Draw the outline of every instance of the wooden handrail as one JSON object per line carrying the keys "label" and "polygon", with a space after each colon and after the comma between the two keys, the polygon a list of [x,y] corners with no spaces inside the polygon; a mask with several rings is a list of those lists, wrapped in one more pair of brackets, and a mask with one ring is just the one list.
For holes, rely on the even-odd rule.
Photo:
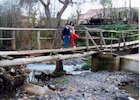
{"label": "wooden handrail", "polygon": [[139,31],[139,29],[131,30],[123,30],[119,31],[113,30],[107,30],[95,28],[91,28],[85,27],[85,29],[89,30],[88,31],[101,32],[99,31],[106,32],[111,32],[116,33],[120,33],[133,32]]}
{"label": "wooden handrail", "polygon": [[[106,45],[105,42],[105,40],[111,40],[111,53],[112,51],[112,45],[114,40],[119,40],[118,47],[119,49],[120,47],[121,40],[123,40],[124,46],[125,48],[126,46],[126,42],[125,37],[133,37],[131,36],[135,37],[139,35],[135,34],[130,36],[130,35],[129,36],[125,36],[125,34],[129,34],[131,33],[129,32],[137,32],[138,30],[139,29],[131,30],[124,30],[120,31],[112,30],[106,30],[102,29],[92,28],[85,27],[85,28],[87,32],[87,33],[92,32],[99,32],[100,33],[100,37],[95,36],[97,37],[93,36],[95,37],[90,36],[90,40],[91,39],[100,39],[100,46],[101,48],[105,46],[102,46],[104,41],[104,45]],[[103,37],[103,34],[106,34],[106,32],[111,33],[111,38],[105,37]],[[117,34],[115,33],[119,34],[118,33],[120,34],[120,38],[114,38],[113,35]],[[88,38],[89,38],[89,37],[85,37]]]}
{"label": "wooden handrail", "polygon": [[18,31],[20,30],[24,30],[27,31],[25,30],[29,31],[27,30],[34,31],[53,31],[54,29],[54,31],[58,29],[54,28],[12,28],[0,27],[0,30],[14,30]]}
{"label": "wooden handrail", "polygon": [[[16,43],[15,39],[16,41],[15,36],[16,32],[14,31],[37,31],[37,39],[38,49],[41,49],[41,44],[40,40],[42,39],[40,36],[40,31],[57,31],[57,29],[55,28],[10,28],[4,27],[0,27],[0,30],[7,30],[12,31],[12,38],[0,38],[0,40],[11,40],[12,42],[12,50],[16,50]],[[52,37],[52,39],[53,39],[53,38]]]}

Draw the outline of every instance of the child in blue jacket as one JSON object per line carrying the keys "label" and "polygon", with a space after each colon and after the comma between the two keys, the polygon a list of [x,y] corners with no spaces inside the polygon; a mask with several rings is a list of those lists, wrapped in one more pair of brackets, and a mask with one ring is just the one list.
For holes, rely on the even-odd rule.
{"label": "child in blue jacket", "polygon": [[64,48],[68,48],[69,47],[69,43],[70,33],[69,25],[67,23],[63,31],[64,44]]}

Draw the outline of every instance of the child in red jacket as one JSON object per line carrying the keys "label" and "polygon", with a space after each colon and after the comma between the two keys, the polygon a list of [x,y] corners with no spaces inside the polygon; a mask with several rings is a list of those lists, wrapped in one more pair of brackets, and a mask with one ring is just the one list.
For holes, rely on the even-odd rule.
{"label": "child in red jacket", "polygon": [[70,24],[70,33],[71,43],[72,47],[76,48],[74,47],[76,47],[75,44],[75,40],[79,38],[80,37],[76,34],[75,33],[74,23],[72,21]]}

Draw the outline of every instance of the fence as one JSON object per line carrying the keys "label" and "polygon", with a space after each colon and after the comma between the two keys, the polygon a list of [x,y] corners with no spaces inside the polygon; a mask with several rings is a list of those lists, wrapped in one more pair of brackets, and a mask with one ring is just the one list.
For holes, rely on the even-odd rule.
{"label": "fence", "polygon": [[[41,31],[53,31],[55,35],[57,31],[57,29],[49,28],[3,28],[5,27],[2,28],[1,26],[0,30],[2,31],[6,30],[4,31],[11,31],[12,33],[12,37],[10,38],[3,38],[1,35],[0,40],[0,41],[4,41],[7,40],[11,41],[11,46],[12,44],[11,48],[12,46],[12,50],[16,50],[16,32],[19,31],[36,31],[36,34],[37,38],[36,36],[37,44],[37,48],[40,49],[41,49],[41,40],[48,40],[52,39],[52,41],[54,37],[52,38],[45,37],[41,37]],[[22,34],[22,32],[19,33]],[[2,33],[3,35],[3,32]]]}
{"label": "fence", "polygon": [[[86,48],[89,49],[90,47],[90,41],[88,40],[91,40],[92,46],[94,45],[97,50],[102,50],[108,48],[110,48],[111,52],[113,51],[113,47],[117,47],[119,50],[122,44],[123,41],[123,47],[127,47],[127,42],[134,41],[134,40],[138,40],[138,29],[134,30],[124,30],[120,31],[110,30],[106,30],[94,28],[91,28],[85,27],[85,30],[81,30],[82,32],[84,32],[85,36],[84,37],[80,37],[80,39],[83,39],[86,44]],[[57,34],[57,29],[49,28],[2,28],[1,26],[0,30],[2,31],[4,30],[8,31],[7,30],[12,32],[12,34],[11,38],[5,38],[1,37],[0,40],[0,41],[4,41],[6,40],[11,41],[12,49],[12,50],[16,50],[16,32],[19,31],[35,31],[36,35],[37,45],[37,49],[41,49],[41,40],[52,40],[56,39],[55,35],[54,34]],[[42,31],[53,31],[53,37],[42,37],[41,34]],[[55,44],[54,44],[52,41],[51,46],[51,50]],[[80,31],[80,30],[76,30],[78,31],[76,32]],[[18,33],[21,34],[23,33]],[[46,32],[45,34],[47,34]]]}
{"label": "fence", "polygon": [[[138,40],[138,29],[134,30],[124,30],[120,31],[110,30],[106,30],[94,28],[89,28],[85,27],[86,31],[85,34],[87,35],[85,35],[87,50],[89,47],[89,40],[91,40],[91,41],[96,48],[97,50],[101,50],[107,48],[108,46],[111,50],[111,52],[113,51],[113,47],[117,47],[119,50],[122,42],[123,43],[123,47],[124,47],[128,46],[126,44],[132,41]],[[97,33],[96,36],[92,36],[93,31],[95,33]],[[98,43],[96,42],[98,39]],[[108,43],[106,42],[111,41]],[[108,37],[105,37],[106,36]]]}

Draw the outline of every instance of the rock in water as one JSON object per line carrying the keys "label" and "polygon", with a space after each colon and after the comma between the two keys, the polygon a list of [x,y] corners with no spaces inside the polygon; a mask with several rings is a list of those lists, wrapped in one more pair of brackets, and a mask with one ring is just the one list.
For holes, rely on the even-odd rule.
{"label": "rock in water", "polygon": [[47,94],[50,95],[55,95],[55,92],[49,89],[47,89],[43,87],[29,83],[25,84],[23,85],[25,86],[23,86],[26,91],[31,94],[38,95],[42,96]]}

